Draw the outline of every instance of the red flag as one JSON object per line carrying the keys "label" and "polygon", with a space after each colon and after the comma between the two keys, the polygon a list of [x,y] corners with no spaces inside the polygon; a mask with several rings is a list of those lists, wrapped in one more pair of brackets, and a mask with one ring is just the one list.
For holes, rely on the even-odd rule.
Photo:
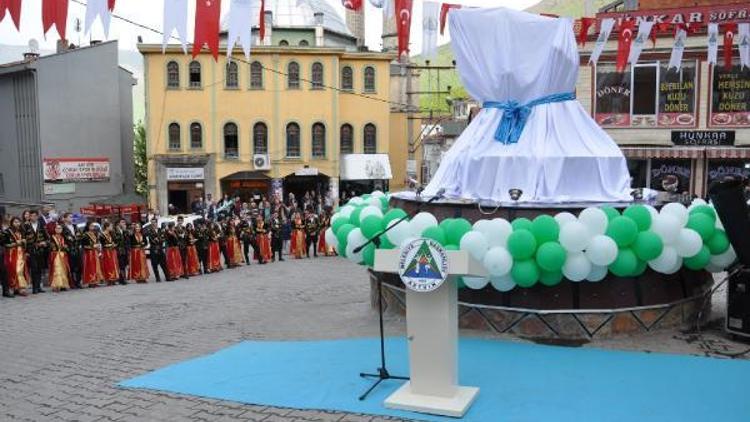
{"label": "red flag", "polygon": [[667,32],[669,28],[670,23],[660,22],[659,22],[654,24],[652,28],[651,35],[650,37],[652,42],[652,45],[654,48],[657,40],[657,35],[660,33]]}
{"label": "red flag", "polygon": [[586,42],[589,30],[592,25],[596,20],[595,18],[582,17],[581,20],[580,30],[577,41],[579,45],[584,46]]}
{"label": "red flag", "polygon": [[398,53],[399,57],[404,53],[408,54],[409,50],[410,28],[411,24],[413,0],[396,0],[396,5],[397,31],[398,37]]}
{"label": "red flag", "polygon": [[64,40],[66,37],[66,28],[69,2],[66,0],[43,0],[42,9],[43,30],[45,35],[51,28],[53,24],[55,25],[60,38]]}
{"label": "red flag", "polygon": [[259,19],[259,34],[261,42],[261,43],[265,36],[265,0],[261,0],[260,14]]}
{"label": "red flag", "polygon": [[218,61],[219,47],[219,39],[221,0],[196,0],[195,34],[192,54],[194,58],[199,54],[204,44],[206,43],[214,58]]}
{"label": "red flag", "polygon": [[345,8],[351,10],[356,11],[361,10],[362,6],[362,0],[342,0],[342,3]]}
{"label": "red flag", "polygon": [[443,35],[447,19],[448,12],[454,8],[461,8],[460,4],[443,3],[441,6],[440,17],[440,34]]}
{"label": "red flag", "polygon": [[621,72],[625,69],[629,55],[635,24],[635,20],[628,20],[621,23],[619,30],[618,46],[616,62],[616,68],[617,72]]}
{"label": "red flag", "polygon": [[111,13],[114,10],[115,6],[115,4],[116,0],[108,0],[108,7]]}
{"label": "red flag", "polygon": [[21,0],[0,0],[0,22],[4,18],[6,11],[10,16],[14,23],[17,29],[20,30],[21,6]]}
{"label": "red flag", "polygon": [[6,11],[5,0],[0,0],[0,22],[2,21],[5,15]]}
{"label": "red flag", "polygon": [[737,31],[737,23],[728,23],[724,25],[724,38],[723,43],[724,63],[724,67],[727,71],[731,70],[732,64],[733,49],[734,37]]}

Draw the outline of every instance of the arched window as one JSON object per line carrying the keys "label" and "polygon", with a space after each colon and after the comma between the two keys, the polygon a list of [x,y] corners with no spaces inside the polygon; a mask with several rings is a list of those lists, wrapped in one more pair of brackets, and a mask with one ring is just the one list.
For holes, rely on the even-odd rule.
{"label": "arched window", "polygon": [[300,85],[299,72],[299,64],[295,62],[289,62],[287,69],[287,74],[288,89],[299,89]]}
{"label": "arched window", "polygon": [[168,128],[168,146],[170,150],[181,150],[181,132],[179,123],[171,123]]}
{"label": "arched window", "polygon": [[323,65],[318,62],[312,64],[312,89],[323,89]]}
{"label": "arched window", "polygon": [[301,157],[301,149],[300,132],[300,128],[298,124],[294,123],[289,123],[286,128],[286,156],[289,157],[296,158]]}
{"label": "arched window", "polygon": [[250,70],[251,76],[250,85],[251,89],[263,89],[263,67],[261,63],[255,60],[250,66]]}
{"label": "arched window", "polygon": [[238,64],[233,61],[229,61],[226,66],[226,88],[239,88],[239,75]]}
{"label": "arched window", "polygon": [[192,61],[189,66],[189,86],[192,88],[201,88],[201,67],[200,63],[196,61]]}
{"label": "arched window", "polygon": [[289,42],[286,40],[282,40],[279,42],[279,46],[289,46]]}
{"label": "arched window", "polygon": [[353,90],[353,71],[350,66],[346,66],[342,68],[341,79],[341,89],[346,90]]}
{"label": "arched window", "polygon": [[376,129],[375,125],[371,124],[366,124],[363,131],[364,149],[364,154],[375,154],[377,151],[377,136]]}
{"label": "arched window", "polygon": [[299,46],[304,47],[305,47],[309,46],[309,42],[306,40],[302,40],[299,42]]}
{"label": "arched window", "polygon": [[367,92],[375,92],[375,68],[369,66],[364,69],[364,90]]}
{"label": "arched window", "polygon": [[254,125],[253,130],[253,146],[254,154],[268,154],[268,132],[266,124],[259,122]]}
{"label": "arched window", "polygon": [[312,156],[315,158],[320,158],[325,157],[326,148],[325,141],[326,130],[324,125],[319,122],[312,125]]}
{"label": "arched window", "polygon": [[226,159],[236,159],[239,157],[238,144],[238,129],[236,124],[232,123],[228,123],[224,125],[224,151]]}
{"label": "arched window", "polygon": [[202,131],[202,127],[200,123],[195,122],[190,125],[190,147],[193,149],[203,149],[203,144],[202,138],[203,134]]}
{"label": "arched window", "polygon": [[348,124],[343,124],[340,129],[340,154],[351,154],[354,152],[353,147],[353,127]]}
{"label": "arched window", "polygon": [[178,63],[174,61],[170,61],[167,65],[167,88],[179,88],[180,83],[179,76],[179,67]]}

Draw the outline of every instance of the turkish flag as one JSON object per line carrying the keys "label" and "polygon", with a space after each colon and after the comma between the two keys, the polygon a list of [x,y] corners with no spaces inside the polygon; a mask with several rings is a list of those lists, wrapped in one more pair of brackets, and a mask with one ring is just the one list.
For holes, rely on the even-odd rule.
{"label": "turkish flag", "polygon": [[261,0],[260,12],[259,21],[259,35],[261,42],[261,44],[265,36],[265,0]]}
{"label": "turkish flag", "polygon": [[45,35],[51,28],[53,24],[55,25],[60,38],[64,40],[66,37],[66,28],[69,0],[43,0],[42,11],[43,31]]}
{"label": "turkish flag", "polygon": [[440,18],[440,34],[443,35],[447,19],[448,12],[452,9],[457,8],[461,8],[461,5],[457,4],[444,3],[441,5]]}
{"label": "turkish flag", "polygon": [[635,20],[622,21],[619,29],[620,33],[618,39],[618,46],[616,62],[616,71],[621,72],[625,70],[630,51],[631,44],[633,37],[633,33],[635,26]]}
{"label": "turkish flag", "polygon": [[410,31],[412,14],[413,0],[396,0],[396,6],[397,31],[398,37],[398,53],[399,57],[404,53],[408,54],[409,48]]}
{"label": "turkish flag", "polygon": [[5,17],[6,10],[12,19],[17,29],[20,30],[21,4],[21,0],[0,0],[0,22]]}
{"label": "turkish flag", "polygon": [[652,45],[654,48],[657,40],[657,36],[659,33],[668,32],[670,23],[660,22],[659,23],[655,23],[653,27],[651,33],[651,37]]}
{"label": "turkish flag", "polygon": [[363,5],[362,0],[342,0],[342,5],[347,9],[355,11],[361,10],[362,6]]}
{"label": "turkish flag", "polygon": [[111,13],[114,10],[115,6],[115,4],[116,0],[108,0],[108,7]]}
{"label": "turkish flag", "polygon": [[204,44],[206,43],[214,58],[218,61],[219,47],[220,14],[221,10],[221,0],[196,0],[195,34],[192,54],[194,59],[199,54]]}
{"label": "turkish flag", "polygon": [[582,17],[581,20],[580,30],[577,41],[579,45],[584,46],[586,42],[589,30],[592,25],[596,20],[595,18]]}
{"label": "turkish flag", "polygon": [[724,25],[723,54],[724,52],[724,67],[727,71],[731,70],[732,64],[734,37],[737,32],[737,23],[728,23]]}

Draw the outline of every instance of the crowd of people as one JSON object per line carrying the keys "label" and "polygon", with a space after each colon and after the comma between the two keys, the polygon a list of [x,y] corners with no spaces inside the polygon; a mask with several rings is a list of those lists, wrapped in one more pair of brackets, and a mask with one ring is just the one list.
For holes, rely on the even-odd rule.
{"label": "crowd of people", "polygon": [[291,194],[288,203],[277,200],[262,205],[242,203],[237,207],[225,207],[210,214],[208,209],[197,209],[199,217],[189,224],[182,215],[174,221],[159,224],[158,216],[150,212],[143,224],[122,219],[88,221],[82,230],[75,224],[71,213],[51,216],[46,211],[42,217],[38,210],[26,210],[19,216],[2,215],[0,235],[0,279],[3,297],[26,296],[30,286],[32,294],[43,293],[45,285],[54,291],[120,284],[145,283],[153,276],[156,282],[173,281],[250,264],[254,261],[260,264],[284,260],[284,255],[300,258],[336,255],[336,251],[325,243],[324,231],[330,226],[331,207],[319,202],[305,200],[301,208]]}

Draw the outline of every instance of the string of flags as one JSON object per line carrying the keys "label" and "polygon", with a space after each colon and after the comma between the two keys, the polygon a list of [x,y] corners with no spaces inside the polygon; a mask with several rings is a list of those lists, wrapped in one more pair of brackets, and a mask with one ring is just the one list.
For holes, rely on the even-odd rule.
{"label": "string of flags", "polygon": [[[672,33],[673,44],[668,67],[679,71],[687,39],[702,30],[702,22],[687,23],[680,19],[665,20],[641,16],[616,19],[605,14],[601,17],[584,17],[576,21],[576,41],[584,47],[592,31],[596,36],[589,63],[596,64],[612,34],[617,33],[616,70],[621,71],[638,62],[648,40],[655,46],[657,37]],[[163,52],[173,35],[179,40],[184,53],[188,53],[187,26],[189,1],[195,1],[195,31],[192,47],[192,55],[197,56],[205,46],[218,61],[221,9],[222,0],[164,0],[163,33]],[[252,28],[257,26],[260,39],[265,39],[265,0],[224,0],[229,2],[229,11],[226,17],[228,36],[227,56],[231,56],[235,47],[240,46],[246,58],[250,57],[252,44]],[[734,48],[737,47],[741,67],[750,67],[750,23],[729,21],[724,23],[709,22],[706,28],[707,62],[717,65],[720,39],[723,51],[722,58],[725,68],[731,68]],[[436,56],[438,35],[443,35],[451,11],[461,8],[460,4],[430,1],[423,1],[422,26],[423,57],[430,58]],[[384,17],[395,19],[398,41],[398,56],[409,53],[414,0],[369,0],[370,5],[383,10]],[[42,0],[41,17],[43,32],[46,36],[54,25],[59,38],[65,39],[69,5],[70,0]],[[112,12],[116,6],[116,0],[86,0],[85,33],[89,32],[98,19],[105,33],[108,37]],[[7,18],[20,30],[21,22],[22,0],[0,0],[0,22]],[[353,11],[363,10],[365,0],[340,0],[343,7]],[[307,4],[308,0],[297,0],[297,7]],[[255,17],[252,12],[254,5],[260,12]]]}

